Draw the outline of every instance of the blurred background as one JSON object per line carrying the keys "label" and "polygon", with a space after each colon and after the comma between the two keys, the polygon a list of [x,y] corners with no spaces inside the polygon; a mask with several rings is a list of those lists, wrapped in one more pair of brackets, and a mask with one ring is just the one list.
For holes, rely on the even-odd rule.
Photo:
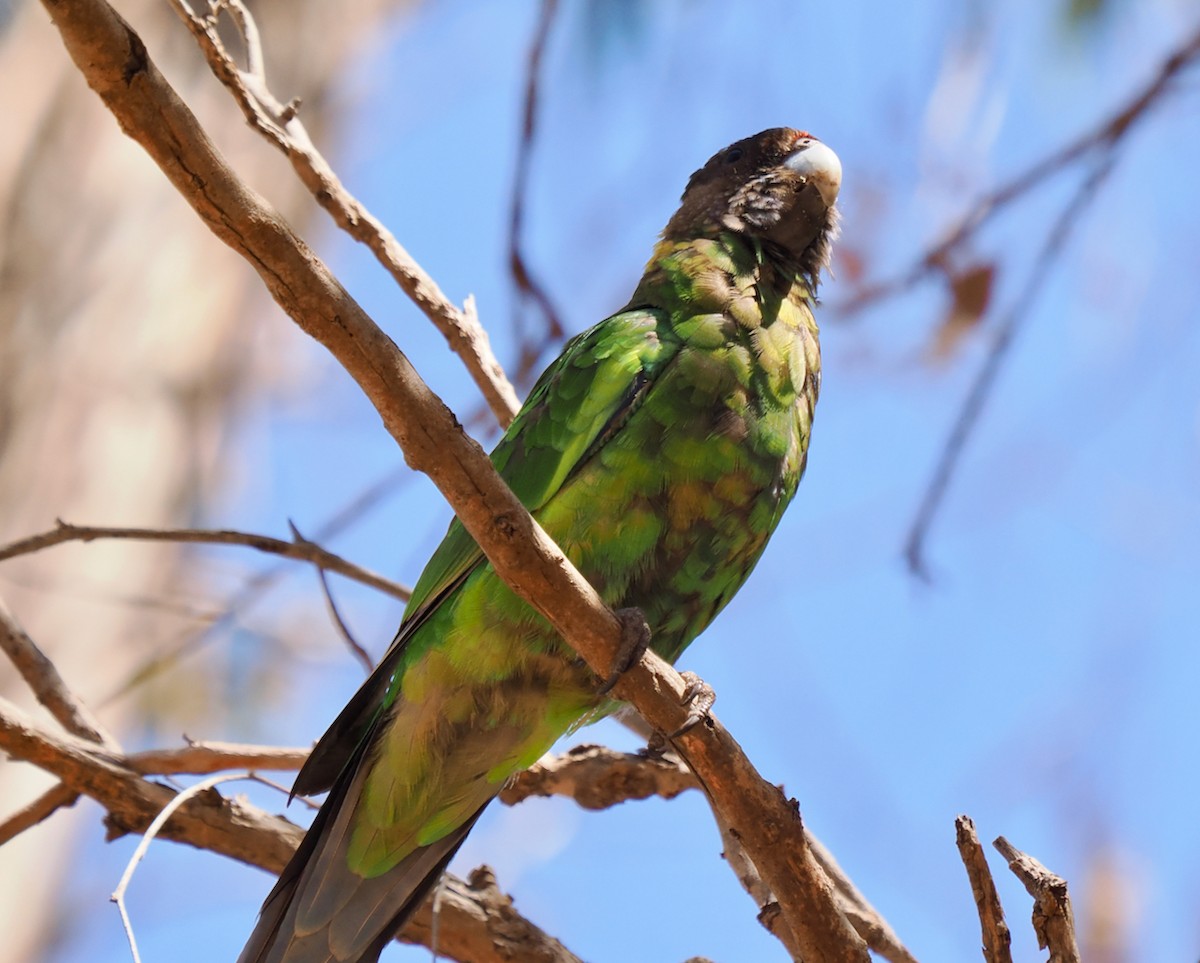
{"label": "blurred background", "polygon": [[[804,126],[835,148],[844,162],[843,231],[823,293],[824,384],[805,483],[749,585],[681,661],[716,688],[718,713],[764,775],[797,797],[808,825],[922,961],[978,959],[978,918],[954,844],[954,816],[970,813],[985,841],[1001,834],[1069,880],[1088,961],[1195,959],[1200,951],[1200,749],[1200,324],[1200,70],[1188,63],[1155,91],[1169,56],[1196,36],[1200,15],[1188,0],[931,0],[925,3],[678,0],[425,0],[254,2],[275,95],[301,98],[308,128],[345,181],[457,303],[472,292],[498,354],[523,393],[564,339],[622,306],[690,173],[723,145],[768,126]],[[450,517],[432,485],[413,475],[348,377],[267,300],[251,270],[210,235],[83,84],[40,4],[8,0],[0,19],[0,542],[69,521],[111,525],[232,527],[288,538],[288,525],[365,566],[411,584]],[[361,680],[310,569],[241,551],[107,542],[67,546],[0,564],[0,596],[128,750],[198,738],[303,745],[318,737]],[[591,814],[559,799],[489,809],[453,866],[491,865],[520,910],[586,960],[784,960],[725,864],[706,803],[696,793]],[[497,431],[458,360],[366,252],[336,231],[271,147],[254,137],[165,3],[125,0],[117,5],[236,168],[283,210],[486,446]],[[86,800],[0,848],[0,960],[128,960],[112,892],[137,839],[103,842],[102,809]],[[127,896],[144,960],[233,960],[272,881],[266,874],[205,852],[157,841]],[[400,604],[335,578],[333,592],[355,636],[377,657],[392,638]],[[1037,959],[1026,894],[992,855],[1018,959]],[[32,766],[0,761],[1,818],[50,785]],[[1065,154],[1150,89],[1147,104],[1090,149]],[[1011,186],[955,246],[938,248],[983,197]],[[574,738],[636,749],[634,736],[605,722]],[[4,662],[0,693],[29,705],[29,694]],[[423,959],[429,951],[392,946],[384,959]],[[280,812],[284,797],[253,788],[255,802]]]}

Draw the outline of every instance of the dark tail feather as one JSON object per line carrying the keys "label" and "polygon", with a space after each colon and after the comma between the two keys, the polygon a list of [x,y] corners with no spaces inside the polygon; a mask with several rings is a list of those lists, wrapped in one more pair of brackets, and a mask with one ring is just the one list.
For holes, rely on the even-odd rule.
{"label": "dark tail feather", "polygon": [[349,771],[339,777],[309,831],[262,906],[257,924],[237,963],[372,963],[428,894],[482,812],[482,808],[451,834],[410,854],[392,869],[377,878],[365,878],[349,869],[346,859],[354,806],[341,804],[348,797],[356,800],[363,767],[357,772]]}

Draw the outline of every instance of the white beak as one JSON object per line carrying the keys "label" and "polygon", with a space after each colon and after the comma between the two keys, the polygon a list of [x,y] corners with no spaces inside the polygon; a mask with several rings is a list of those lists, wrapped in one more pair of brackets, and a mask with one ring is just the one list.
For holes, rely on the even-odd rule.
{"label": "white beak", "polygon": [[803,176],[817,188],[827,206],[832,207],[837,198],[840,188],[842,173],[841,161],[833,150],[818,140],[813,139],[800,142],[798,149],[784,162],[787,168]]}

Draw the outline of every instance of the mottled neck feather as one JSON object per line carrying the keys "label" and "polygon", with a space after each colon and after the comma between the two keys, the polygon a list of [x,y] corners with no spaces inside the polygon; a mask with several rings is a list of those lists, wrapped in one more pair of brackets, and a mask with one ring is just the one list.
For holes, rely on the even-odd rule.
{"label": "mottled neck feather", "polygon": [[[677,316],[716,313],[730,314],[746,326],[769,326],[778,316],[779,305],[785,300],[811,306],[814,298],[820,263],[811,271],[804,270],[781,252],[747,235],[725,231],[712,236],[681,240],[665,238],[657,244],[627,308],[659,308]],[[822,258],[829,242],[821,238]]]}

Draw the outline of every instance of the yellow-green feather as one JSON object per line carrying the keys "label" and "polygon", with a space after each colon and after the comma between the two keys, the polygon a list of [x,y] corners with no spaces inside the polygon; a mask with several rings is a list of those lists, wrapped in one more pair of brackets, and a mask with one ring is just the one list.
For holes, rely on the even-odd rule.
{"label": "yellow-green feather", "polygon": [[[748,575],[793,493],[802,472],[819,381],[819,352],[805,279],[778,268],[752,242],[727,235],[659,246],[629,309],[577,337],[541,379],[491,457],[504,479],[610,605],[640,607],[648,617],[654,649],[673,660],[729,599]],[[385,872],[415,849],[447,836],[485,804],[511,775],[535,761],[559,736],[596,710],[595,679],[545,622],[506,587],[456,521],[416,586],[405,620],[417,626],[397,639],[385,711],[365,763],[369,766],[347,855],[350,869],[370,878]]]}

